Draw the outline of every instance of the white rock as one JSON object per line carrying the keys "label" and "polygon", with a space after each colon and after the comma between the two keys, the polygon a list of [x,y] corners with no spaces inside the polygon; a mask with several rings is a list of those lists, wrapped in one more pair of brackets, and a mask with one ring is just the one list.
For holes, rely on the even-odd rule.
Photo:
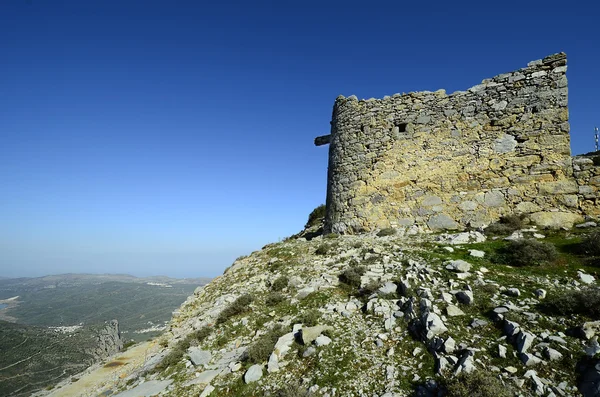
{"label": "white rock", "polygon": [[470,256],[478,258],[482,258],[485,256],[485,252],[484,251],[476,250],[472,249],[474,250],[469,250],[469,252]]}
{"label": "white rock", "polygon": [[464,272],[468,272],[471,268],[471,264],[463,260],[450,260],[452,261],[445,262],[445,268],[452,271],[464,273]]}
{"label": "white rock", "polygon": [[586,284],[590,284],[594,283],[595,280],[593,276],[582,272],[583,271],[578,271],[578,274],[581,281]]}
{"label": "white rock", "polygon": [[546,290],[542,289],[537,289],[534,293],[537,298],[541,300],[542,299],[546,299],[544,298],[548,295],[547,294]]}
{"label": "white rock", "polygon": [[330,338],[324,335],[319,335],[315,340],[315,345],[318,346],[324,346],[329,345],[332,341]]}
{"label": "white rock", "polygon": [[202,393],[201,393],[199,397],[208,397],[215,389],[215,387],[211,385],[207,385],[204,389]]}
{"label": "white rock", "polygon": [[465,314],[461,309],[454,305],[448,305],[446,308],[447,315],[451,317],[460,316],[465,315]]}
{"label": "white rock", "polygon": [[507,348],[503,345],[498,345],[498,349],[499,357],[504,358],[506,358]]}
{"label": "white rock", "polygon": [[263,369],[262,365],[256,364],[250,367],[246,373],[245,372],[244,379],[245,383],[251,383],[257,381],[262,377],[263,373]]}

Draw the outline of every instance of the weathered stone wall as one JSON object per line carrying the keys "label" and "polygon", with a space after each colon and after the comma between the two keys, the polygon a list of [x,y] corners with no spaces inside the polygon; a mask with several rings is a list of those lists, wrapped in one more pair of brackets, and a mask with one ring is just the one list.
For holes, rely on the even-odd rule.
{"label": "weathered stone wall", "polygon": [[527,214],[534,223],[546,226],[568,225],[583,219],[582,215],[599,215],[598,171],[587,162],[576,164],[575,175],[570,149],[566,55],[561,53],[528,63],[527,67],[511,73],[499,75],[467,90],[447,95],[444,90],[393,95],[382,99],[357,100],[354,96],[337,98],[333,110],[331,135],[325,140],[330,142],[329,157],[326,228],[327,232],[352,233],[384,228],[417,225],[433,230],[484,226],[507,214],[515,212]]}

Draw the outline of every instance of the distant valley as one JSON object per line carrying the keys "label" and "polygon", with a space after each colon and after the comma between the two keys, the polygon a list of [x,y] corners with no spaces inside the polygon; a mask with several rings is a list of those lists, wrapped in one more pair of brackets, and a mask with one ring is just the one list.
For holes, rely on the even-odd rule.
{"label": "distant valley", "polygon": [[[0,366],[0,395],[13,396],[24,396],[41,389],[49,387],[68,376],[75,374],[126,344],[142,341],[159,335],[164,329],[172,314],[198,286],[205,285],[210,278],[176,279],[162,276],[142,278],[126,275],[64,274],[33,278],[0,278]],[[118,320],[118,325],[111,320]]]}

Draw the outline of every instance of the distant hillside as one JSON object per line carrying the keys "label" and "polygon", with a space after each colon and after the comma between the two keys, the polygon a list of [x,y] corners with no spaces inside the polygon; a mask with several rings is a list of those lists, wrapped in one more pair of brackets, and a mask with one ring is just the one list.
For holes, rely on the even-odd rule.
{"label": "distant hillside", "polygon": [[45,326],[66,326],[82,324],[99,324],[114,319],[118,320],[125,338],[140,341],[159,334],[167,321],[171,318],[171,313],[199,286],[206,284],[210,280],[206,278],[192,279],[175,279],[162,276],[142,278],[126,275],[63,274],[34,278],[0,279],[0,303],[8,304],[7,308],[0,310],[0,319],[28,325]]}
{"label": "distant hillside", "polygon": [[113,338],[106,338],[112,334],[116,337],[117,329],[110,324],[75,329],[71,332],[11,323],[0,321],[0,396],[29,396],[35,391],[53,385],[63,378],[78,373],[99,359],[103,358],[115,352],[118,347]]}

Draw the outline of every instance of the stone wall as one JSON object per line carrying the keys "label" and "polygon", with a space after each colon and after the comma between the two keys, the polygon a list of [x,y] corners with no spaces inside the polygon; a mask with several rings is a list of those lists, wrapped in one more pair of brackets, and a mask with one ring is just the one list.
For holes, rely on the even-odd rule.
{"label": "stone wall", "polygon": [[510,213],[522,213],[541,226],[571,225],[584,219],[584,215],[599,216],[598,169],[588,161],[576,160],[574,168],[570,148],[566,54],[559,53],[531,63],[525,68],[488,79],[470,89],[447,95],[444,90],[393,95],[382,99],[359,100],[355,97],[338,97],[335,102],[330,136],[320,138],[320,142],[330,144],[328,176],[326,232],[355,233],[387,227],[409,227],[415,225],[431,230],[452,229],[484,226]]}

